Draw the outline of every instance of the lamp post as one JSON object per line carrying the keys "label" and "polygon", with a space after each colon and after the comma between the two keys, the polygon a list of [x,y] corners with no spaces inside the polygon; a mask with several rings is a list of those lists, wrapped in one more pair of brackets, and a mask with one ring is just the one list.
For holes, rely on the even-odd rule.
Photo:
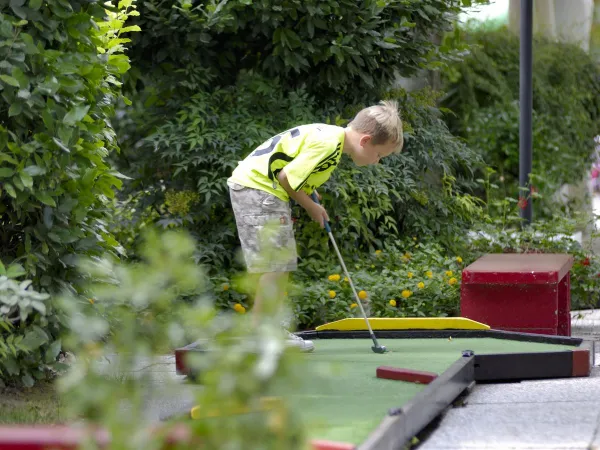
{"label": "lamp post", "polygon": [[533,103],[532,80],[532,58],[533,0],[521,0],[520,35],[520,118],[519,141],[519,199],[520,215],[527,225],[532,222],[532,200],[530,196],[531,189],[530,184],[530,177],[532,165],[532,113]]}

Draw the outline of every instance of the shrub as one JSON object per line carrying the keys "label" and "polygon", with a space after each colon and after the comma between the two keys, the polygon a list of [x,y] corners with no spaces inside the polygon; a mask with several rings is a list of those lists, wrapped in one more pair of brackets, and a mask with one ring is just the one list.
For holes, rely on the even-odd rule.
{"label": "shrub", "polygon": [[[396,245],[388,244],[382,249],[362,254],[351,262],[345,261],[357,293],[363,297],[363,305],[371,317],[438,317],[459,315],[461,268],[472,260],[459,256],[448,256],[444,248],[439,244],[420,240],[415,237]],[[324,251],[317,258],[301,263],[298,271],[292,275],[287,298],[298,328],[307,329],[329,322],[349,317],[362,317],[361,313],[349,283],[332,250],[329,259],[323,261]],[[216,283],[212,294],[220,307],[244,313],[252,306],[251,296],[247,296],[245,287],[238,282],[239,275],[231,273],[229,278],[223,277]],[[243,306],[245,310],[237,310],[236,304]]]}
{"label": "shrub", "polygon": [[450,47],[437,45],[431,36],[449,30],[453,24],[454,15],[461,11],[462,5],[471,5],[471,1],[424,0],[339,2],[332,0],[319,0],[280,2],[237,0],[214,5],[192,0],[181,0],[175,3],[158,0],[153,0],[140,4],[141,15],[135,21],[145,32],[135,36],[131,53],[134,67],[131,82],[132,87],[146,87],[148,106],[173,107],[179,101],[216,82],[223,86],[235,84],[240,71],[251,70],[270,79],[279,80],[287,91],[304,87],[321,102],[343,98],[345,104],[373,93],[395,81],[398,71],[404,76],[409,76],[425,66],[438,67],[455,57],[456,51]]}
{"label": "shrub", "polygon": [[[470,227],[483,213],[482,202],[470,194],[475,186],[472,177],[483,162],[478,154],[450,134],[435,105],[438,94],[429,90],[409,93],[400,90],[388,92],[388,96],[398,99],[405,129],[405,147],[402,153],[385,158],[379,165],[359,169],[345,159],[328,183],[321,188],[320,193],[324,195],[323,203],[333,220],[332,228],[340,246],[348,255],[356,254],[356,249],[370,252],[383,247],[385,241],[392,242],[404,236],[416,236],[424,240],[433,235],[451,249],[454,235]],[[300,237],[301,257],[321,256],[321,249],[327,245],[327,238],[299,209],[297,226]],[[358,105],[353,112],[367,105]]]}
{"label": "shrub", "polygon": [[488,253],[565,253],[573,256],[574,264],[571,270],[571,310],[595,308],[599,306],[600,294],[600,261],[591,249],[591,242],[581,244],[573,238],[574,233],[583,227],[593,228],[587,215],[574,214],[574,218],[556,217],[551,220],[537,220],[524,229],[519,226],[520,220],[517,214],[517,206],[512,203],[506,206],[506,210],[510,212],[503,221],[499,220],[484,224],[464,237],[463,243],[470,253],[473,260]]}
{"label": "shrub", "polygon": [[[198,243],[197,261],[216,267],[232,264],[233,250],[237,245],[234,220],[229,201],[229,194],[226,181],[238,161],[269,137],[295,124],[317,120],[312,111],[312,99],[302,90],[285,93],[279,85],[251,73],[242,73],[235,86],[199,91],[183,104],[173,120],[167,120],[142,142],[135,151],[126,150],[131,172],[138,179],[129,188],[136,189],[145,186],[144,194],[138,193],[133,207],[154,215],[158,224],[166,228],[183,227],[190,231]],[[145,221],[148,215],[137,216],[136,221]]]}
{"label": "shrub", "polygon": [[57,369],[56,358],[61,348],[61,343],[60,339],[52,340],[50,335],[59,331],[56,326],[56,322],[48,322],[54,312],[50,310],[48,294],[36,292],[31,288],[32,280],[17,281],[24,273],[23,267],[15,263],[6,269],[0,262],[0,387],[10,384],[21,384],[27,387],[33,386],[36,380],[45,379],[48,374],[47,369]]}
{"label": "shrub", "polygon": [[[66,418],[105,429],[114,448],[162,447],[168,438],[154,426],[150,427],[144,412],[151,373],[139,370],[138,362],[142,359],[150,361],[159,356],[165,347],[174,348],[199,340],[209,343],[211,350],[203,354],[199,361],[190,358],[187,364],[197,370],[202,389],[193,389],[191,398],[200,410],[212,416],[210,420],[194,420],[178,414],[160,425],[158,429],[166,431],[176,426],[180,437],[182,428],[187,429],[186,438],[177,448],[197,448],[199,444],[208,449],[232,448],[297,449],[305,448],[303,425],[291,407],[287,392],[274,391],[278,388],[296,386],[305,375],[314,380],[297,361],[297,352],[284,350],[283,336],[276,317],[264,319],[260,327],[252,327],[244,316],[233,314],[217,314],[212,303],[202,296],[204,272],[192,259],[195,243],[187,234],[171,231],[160,233],[149,229],[140,242],[139,261],[126,263],[117,260],[110,254],[81,262],[81,270],[86,280],[85,291],[114,316],[119,315],[122,325],[112,334],[106,335],[111,323],[83,306],[87,300],[67,291],[59,300],[60,308],[67,317],[70,330],[64,337],[66,343],[77,352],[78,358],[67,374],[58,380],[58,389],[64,400]],[[255,409],[261,399],[278,396],[276,407],[256,414],[237,414],[240,408]],[[110,356],[117,367],[107,376],[106,369],[97,362]],[[162,390],[180,386],[179,381],[166,379],[161,384]],[[193,297],[191,302],[181,302],[181,295]],[[257,345],[241,346],[240,342],[253,342]]]}
{"label": "shrub", "polygon": [[[133,240],[128,227],[153,221],[165,227],[182,227],[191,231],[199,245],[196,260],[214,267],[213,276],[223,267],[235,265],[232,250],[239,246],[225,181],[237,163],[265,139],[280,131],[301,123],[325,121],[343,125],[349,118],[319,116],[315,111],[312,98],[302,91],[283,94],[279,86],[251,73],[243,73],[235,87],[199,92],[176,114],[177,118],[162,125],[129,156],[130,169],[137,168],[140,179],[133,184],[146,189],[131,206],[138,211],[118,215],[133,218],[120,227],[120,241]],[[428,91],[411,94],[395,91],[388,94],[400,100],[406,131],[406,144],[403,154],[391,157],[375,167],[358,169],[345,158],[331,180],[320,189],[324,204],[332,218],[333,229],[343,251],[350,255],[357,249],[369,251],[406,234],[422,237],[437,234],[449,246],[453,235],[469,227],[482,213],[481,202],[470,194],[473,184],[469,179],[481,162],[472,150],[450,135],[434,106],[436,95]],[[301,259],[320,255],[328,239],[298,206],[292,211],[297,219],[296,233]],[[353,114],[364,105],[358,105],[342,114]],[[157,173],[148,173],[153,166]]]}
{"label": "shrub", "polygon": [[[108,251],[119,253],[122,249],[107,229],[110,218],[110,200],[121,183],[120,175],[107,163],[108,153],[118,150],[115,135],[110,123],[115,104],[120,97],[120,76],[129,69],[128,58],[123,53],[124,33],[136,30],[122,26],[128,16],[135,14],[131,0],[121,1],[118,8],[106,4],[112,13],[96,1],[63,0],[31,1],[16,0],[2,3],[0,10],[0,88],[2,94],[0,114],[0,260],[7,265],[21,264],[34,290],[52,292],[61,289],[76,289],[77,276],[74,267],[80,255],[93,255]],[[49,314],[44,330],[48,334],[47,345],[53,345],[59,325],[56,318]],[[51,350],[43,345],[42,352]]]}
{"label": "shrub", "polygon": [[[127,192],[140,201],[131,205],[137,212],[131,215],[137,223],[156,222],[169,227],[184,227],[192,231],[200,245],[197,259],[217,267],[231,265],[231,249],[237,244],[225,181],[238,161],[268,137],[298,123],[317,122],[345,124],[360,107],[378,101],[399,72],[408,75],[425,66],[441,66],[456,56],[451,47],[438,45],[430,37],[449,28],[462,3],[435,0],[402,2],[294,2],[276,5],[237,0],[216,7],[183,0],[177,5],[160,1],[143,2],[137,23],[147,32],[134,36],[131,54],[133,66],[126,87],[134,99],[134,106],[123,109],[118,131],[124,151],[119,166],[135,180],[127,184]],[[430,93],[414,95],[394,91],[386,95],[401,99],[407,126],[407,157],[359,173],[347,163],[323,190],[328,208],[340,219],[336,232],[350,237],[342,242],[350,248],[370,249],[380,245],[384,235],[392,239],[404,232],[452,234],[468,225],[478,209],[466,179],[478,163],[477,155],[449,134],[436,109]],[[324,241],[312,238],[316,230],[306,223],[299,223],[299,244],[305,258]],[[167,206],[166,195],[184,198],[187,192],[194,200],[182,209]],[[435,217],[427,220],[424,210]],[[136,191],[148,192],[140,198]]]}
{"label": "shrub", "polygon": [[[589,166],[593,147],[593,137],[597,134],[600,116],[600,71],[590,56],[575,45],[552,42],[537,36],[534,41],[533,82],[533,173],[544,175],[544,183],[536,188],[546,199],[541,210],[536,210],[543,217],[551,217],[553,210],[550,197],[564,183],[579,183]],[[519,38],[501,29],[492,31],[476,31],[464,33],[462,37],[473,49],[463,63],[453,65],[446,74],[444,90],[448,91],[442,105],[453,111],[446,117],[452,132],[466,138],[468,144],[483,155],[486,162],[499,172],[495,179],[503,179],[510,187],[505,194],[518,198],[519,144]]]}

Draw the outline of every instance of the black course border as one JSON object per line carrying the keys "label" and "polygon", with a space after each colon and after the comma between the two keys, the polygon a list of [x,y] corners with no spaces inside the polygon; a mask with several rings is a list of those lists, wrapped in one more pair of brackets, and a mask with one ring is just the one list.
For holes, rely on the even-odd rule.
{"label": "black course border", "polygon": [[448,369],[427,386],[412,399],[400,408],[390,410],[378,427],[364,442],[356,447],[357,450],[386,450],[403,448],[428,424],[448,407],[460,394],[472,385],[474,380],[475,356],[465,356],[457,361]]}
{"label": "black course border", "polygon": [[[561,378],[571,377],[573,372],[573,352],[569,350],[534,353],[476,354],[468,350],[452,366],[440,375],[411,400],[401,407],[392,409],[372,434],[362,443],[357,446],[354,450],[385,450],[403,448],[410,443],[412,439],[453,403],[460,394],[478,382],[501,381],[513,381],[530,379]],[[587,341],[579,338],[551,335],[544,335],[496,330],[458,330],[454,329],[434,330],[411,329],[409,330],[375,330],[377,337],[383,339],[468,338],[491,338],[572,346],[575,349],[587,349],[593,359],[594,350]],[[325,330],[321,331],[303,331],[295,334],[305,339],[370,339],[370,334],[365,330],[348,331]],[[200,343],[193,343],[176,351],[176,362],[179,373],[185,373],[185,353],[205,351]]]}
{"label": "black course border", "polygon": [[[378,338],[406,339],[413,338],[417,339],[436,338],[491,338],[530,342],[544,343],[578,346],[583,342],[583,339],[564,336],[535,334],[497,330],[456,330],[452,329],[436,330],[409,329],[407,330],[373,330]],[[351,331],[339,330],[332,330],[314,331],[304,331],[295,333],[304,339],[358,339],[362,338],[369,339],[370,337],[368,330],[355,330]]]}

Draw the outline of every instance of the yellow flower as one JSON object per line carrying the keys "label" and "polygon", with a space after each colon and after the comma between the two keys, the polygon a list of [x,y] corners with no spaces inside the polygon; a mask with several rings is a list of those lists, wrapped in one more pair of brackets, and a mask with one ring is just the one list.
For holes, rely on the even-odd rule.
{"label": "yellow flower", "polygon": [[459,256],[455,258],[457,259],[456,260],[459,264],[463,262],[463,259]]}
{"label": "yellow flower", "polygon": [[454,278],[449,278],[451,279],[447,282],[451,285],[453,285],[457,283],[457,279],[453,277]]}
{"label": "yellow flower", "polygon": [[348,277],[344,277],[344,279],[342,279],[346,282],[350,282],[349,281]]}
{"label": "yellow flower", "polygon": [[94,304],[94,299],[90,298],[88,300],[90,304]]}
{"label": "yellow flower", "polygon": [[246,312],[246,308],[242,305],[240,303],[236,303],[233,308],[235,311],[241,314],[243,314]]}
{"label": "yellow flower", "polygon": [[410,297],[412,294],[413,293],[409,290],[403,290],[401,296],[402,294],[402,297],[406,299]]}
{"label": "yellow flower", "polygon": [[367,292],[363,290],[361,290],[358,294],[358,295],[361,300],[365,300],[368,296]]}
{"label": "yellow flower", "polygon": [[93,357],[98,357],[101,353],[101,349],[99,345],[95,342],[89,342],[85,344],[85,350]]}
{"label": "yellow flower", "polygon": [[389,303],[392,307],[396,307],[397,303],[395,299],[391,299],[389,302]]}
{"label": "yellow flower", "polygon": [[376,255],[380,255],[382,252],[382,250],[376,250],[375,253]]}
{"label": "yellow flower", "polygon": [[351,309],[353,309],[359,306],[358,305],[357,303],[352,303],[350,306]]}
{"label": "yellow flower", "polygon": [[222,288],[224,290],[222,291],[227,291],[229,290],[229,286],[228,284],[224,284]]}
{"label": "yellow flower", "polygon": [[432,271],[428,271],[427,270],[426,275],[428,278],[432,278],[433,276],[433,275]]}
{"label": "yellow flower", "polygon": [[330,274],[328,278],[330,282],[331,281],[335,282],[340,280],[340,278],[341,278],[339,274],[332,274],[331,276]]}
{"label": "yellow flower", "polygon": [[445,272],[446,276],[451,277],[452,277],[453,273],[452,271],[447,271]]}
{"label": "yellow flower", "polygon": [[418,286],[419,289],[423,289],[425,286],[424,282],[419,282],[417,286]]}
{"label": "yellow flower", "polygon": [[413,278],[413,274],[412,272],[408,272],[407,275],[408,278],[411,279]]}
{"label": "yellow flower", "polygon": [[412,257],[411,256],[407,251],[403,256],[403,259],[408,260]]}
{"label": "yellow flower", "polygon": [[336,292],[332,290],[331,289],[328,293],[330,298],[332,299],[336,297]]}
{"label": "yellow flower", "polygon": [[417,241],[417,237],[413,237],[413,239],[412,237],[413,241]]}

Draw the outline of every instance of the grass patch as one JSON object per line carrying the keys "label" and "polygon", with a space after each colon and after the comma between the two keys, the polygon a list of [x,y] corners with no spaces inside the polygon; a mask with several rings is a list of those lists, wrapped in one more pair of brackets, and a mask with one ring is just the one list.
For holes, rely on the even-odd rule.
{"label": "grass patch", "polygon": [[61,414],[61,406],[58,394],[56,392],[53,384],[49,382],[38,382],[32,389],[0,388],[0,424],[53,424],[60,423],[62,419]]}

